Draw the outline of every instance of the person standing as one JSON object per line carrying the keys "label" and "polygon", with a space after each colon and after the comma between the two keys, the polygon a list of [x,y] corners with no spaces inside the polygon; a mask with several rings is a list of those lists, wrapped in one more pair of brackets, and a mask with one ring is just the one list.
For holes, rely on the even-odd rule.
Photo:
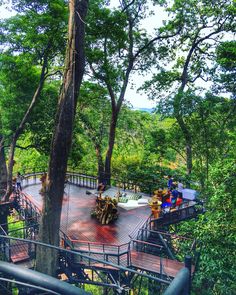
{"label": "person standing", "polygon": [[173,184],[172,186],[173,190],[171,192],[171,202],[173,207],[175,207],[177,199],[179,193],[177,189],[176,188],[176,184]]}
{"label": "person standing", "polygon": [[173,184],[173,178],[170,176],[172,175],[168,175],[168,177],[167,186],[169,190],[172,190]]}
{"label": "person standing", "polygon": [[22,191],[22,186],[21,185],[23,177],[20,173],[21,172],[17,172],[16,183],[16,189]]}
{"label": "person standing", "polygon": [[180,179],[178,182],[178,187],[177,188],[179,195],[180,198],[184,197],[183,196],[183,191],[184,187],[182,182],[181,181]]}

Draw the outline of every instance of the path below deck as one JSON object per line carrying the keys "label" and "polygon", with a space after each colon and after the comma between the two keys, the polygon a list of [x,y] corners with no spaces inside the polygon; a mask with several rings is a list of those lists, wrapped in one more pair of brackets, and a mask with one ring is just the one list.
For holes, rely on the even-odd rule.
{"label": "path below deck", "polygon": [[[96,202],[96,197],[92,194],[86,194],[87,189],[75,186],[76,185],[67,185],[65,191],[65,195],[63,203],[61,222],[61,230],[65,233],[72,239],[83,241],[119,245],[130,241],[129,235],[136,229],[141,227],[151,213],[150,206],[141,206],[134,209],[128,210],[118,207],[119,218],[108,225],[101,225],[96,218],[91,218],[91,211],[95,208]],[[41,210],[42,206],[42,197],[39,192],[41,185],[27,186],[23,191],[29,195],[33,196],[33,201]]]}

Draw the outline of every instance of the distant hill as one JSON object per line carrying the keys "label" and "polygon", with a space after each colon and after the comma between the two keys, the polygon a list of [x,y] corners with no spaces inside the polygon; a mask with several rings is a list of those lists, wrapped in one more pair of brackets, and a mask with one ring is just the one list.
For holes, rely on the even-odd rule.
{"label": "distant hill", "polygon": [[134,110],[137,110],[145,112],[152,113],[154,109],[152,108],[134,108]]}

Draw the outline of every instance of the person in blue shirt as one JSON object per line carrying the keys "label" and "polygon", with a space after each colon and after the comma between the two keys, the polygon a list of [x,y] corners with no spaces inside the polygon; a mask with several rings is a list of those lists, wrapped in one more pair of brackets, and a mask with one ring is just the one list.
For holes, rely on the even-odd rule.
{"label": "person in blue shirt", "polygon": [[173,189],[171,192],[171,201],[173,207],[174,205],[175,207],[176,203],[179,193],[177,189],[176,190],[176,185],[174,184],[172,185]]}
{"label": "person in blue shirt", "polygon": [[173,179],[170,174],[169,176],[168,174],[168,178],[167,185],[168,189],[171,190],[173,186]]}

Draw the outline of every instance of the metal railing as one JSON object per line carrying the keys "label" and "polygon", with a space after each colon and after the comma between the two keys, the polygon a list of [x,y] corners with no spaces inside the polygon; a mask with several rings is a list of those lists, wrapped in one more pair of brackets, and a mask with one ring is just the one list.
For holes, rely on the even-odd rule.
{"label": "metal railing", "polygon": [[13,204],[14,208],[18,211],[19,215],[24,219],[29,219],[29,218],[36,223],[39,223],[41,215],[41,211],[32,201],[26,193],[22,192],[19,193],[14,196]]}
{"label": "metal railing", "polygon": [[160,226],[173,224],[181,221],[197,217],[197,215],[205,212],[205,209],[202,203],[191,201],[187,202],[188,201],[185,202],[179,206],[178,206],[172,210],[170,208],[169,212],[165,212],[158,218],[153,218],[149,221],[152,223],[151,228],[154,229],[160,229]]}
{"label": "metal railing", "polygon": [[[13,240],[1,239],[0,241],[1,251],[0,251],[2,255],[1,259],[6,261],[13,262],[17,262],[29,259],[34,257],[35,256],[35,252],[36,250],[34,244],[32,244],[28,243],[23,240]],[[0,226],[0,234],[4,236],[18,237],[24,239],[36,240],[36,239],[38,232],[38,224],[34,224],[29,226],[24,226],[11,230],[8,231],[8,234],[3,228],[1,224]],[[22,220],[18,221],[12,223],[22,222]]]}
{"label": "metal railing", "polygon": [[[69,170],[66,174],[66,180],[75,185],[83,187],[92,189],[96,189],[98,184],[98,182],[97,177],[83,174],[75,172],[71,172]],[[22,183],[22,187],[27,187],[25,186],[33,185],[41,183],[40,180],[41,176],[46,172],[34,172],[30,173],[27,173],[23,175]]]}
{"label": "metal railing", "polygon": [[[13,284],[17,286],[17,289],[19,289],[26,294],[31,294],[36,291],[42,291],[47,293],[45,294],[52,294],[73,295],[77,295],[81,294],[82,295],[91,294],[81,289],[52,277],[42,273],[2,261],[0,261],[0,282],[2,282],[0,289],[4,282],[7,282],[8,284],[4,291],[5,294],[13,288]],[[12,286],[9,286],[9,282],[12,283]]]}
{"label": "metal railing", "polygon": [[147,237],[147,236],[153,240],[161,246],[165,249],[169,257],[173,258],[171,259],[176,259],[183,262],[185,258],[186,254],[191,256],[191,260],[194,267],[191,272],[191,274],[195,272],[198,265],[200,252],[202,247],[201,242],[195,239],[171,233],[155,230],[150,230],[145,228],[141,228],[139,232],[144,232],[144,234],[139,234],[143,237]]}
{"label": "metal railing", "polygon": [[[71,267],[70,263],[74,263],[74,257],[76,257],[76,261],[86,260],[90,261],[90,265],[94,264],[98,265],[105,265],[114,269],[117,269],[121,271],[128,272],[132,274],[136,274],[150,279],[156,281],[167,284],[171,283],[170,282],[164,279],[159,278],[155,276],[149,275],[144,273],[140,273],[140,272],[133,269],[125,266],[119,265],[115,263],[101,259],[80,251],[76,250],[65,249],[63,248],[47,244],[37,241],[28,240],[24,239],[18,238],[2,235],[0,235],[0,240],[1,242],[9,240],[21,241],[27,243],[34,244],[36,248],[37,246],[44,247],[46,252],[48,248],[58,251],[58,258],[62,258],[59,265],[64,264],[64,267]],[[119,288],[119,284],[117,285],[113,285],[110,287]]]}
{"label": "metal railing", "polygon": [[69,172],[69,170],[66,174],[66,176],[69,182],[75,185],[83,187],[92,189],[96,189],[98,185],[98,181],[97,177],[93,176],[91,176],[75,172]]}
{"label": "metal railing", "polygon": [[[84,241],[79,240],[75,240],[68,238],[63,232],[64,236],[63,235],[64,242],[64,246],[67,247],[67,246],[76,251],[79,251],[80,253],[84,253],[88,255],[91,257],[97,258],[105,261],[112,262],[118,265],[129,266],[130,264],[130,242],[119,245],[113,244],[108,244],[96,242]],[[91,266],[91,262],[86,259],[84,260],[80,258],[80,261],[77,261],[77,263],[88,263],[88,266]]]}
{"label": "metal railing", "polygon": [[165,291],[163,295],[190,295],[190,290],[189,281],[190,273],[188,268],[184,267],[179,271],[174,279]]}
{"label": "metal railing", "polygon": [[[150,195],[152,194],[154,189],[155,190],[158,186],[158,185],[156,181],[145,181],[135,180],[130,180],[126,178],[124,179],[115,178],[111,178],[110,181],[110,185],[124,190],[131,190],[135,192],[138,192],[142,190]],[[75,185],[83,187],[92,189],[96,189],[98,185],[98,178],[97,176],[89,175],[82,173],[72,171],[68,171],[66,174],[67,180],[71,183]],[[29,185],[32,185],[40,183],[40,177],[46,172],[35,171],[34,172],[26,173],[23,175],[22,186],[25,187]]]}

